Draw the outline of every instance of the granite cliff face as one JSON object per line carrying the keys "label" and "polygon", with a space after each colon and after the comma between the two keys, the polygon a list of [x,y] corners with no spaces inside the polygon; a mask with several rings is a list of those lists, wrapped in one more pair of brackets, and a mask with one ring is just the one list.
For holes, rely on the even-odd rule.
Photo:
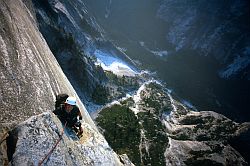
{"label": "granite cliff face", "polygon": [[[8,165],[8,161],[12,165],[28,165],[37,164],[39,160],[51,147],[59,136],[59,132],[62,128],[61,124],[55,116],[50,113],[42,113],[54,110],[55,95],[59,93],[66,93],[77,97],[77,103],[83,115],[83,124],[85,128],[85,145],[75,142],[65,135],[63,137],[64,144],[59,144],[61,152],[56,153],[52,160],[48,161],[52,165],[56,165],[59,163],[63,165],[71,164],[76,165],[99,165],[103,161],[102,165],[123,165],[118,158],[109,147],[106,141],[97,130],[93,122],[77,94],[66,77],[39,30],[32,2],[19,0],[0,0],[0,53],[0,98],[1,106],[0,110],[1,114],[0,133],[1,142],[0,153],[0,165]],[[8,144],[6,144],[5,137],[5,133],[11,129],[10,135],[7,139]],[[20,124],[19,123],[32,116],[34,117]],[[9,159],[7,159],[7,151]],[[126,156],[121,157],[126,159]]]}
{"label": "granite cliff face", "polygon": [[[12,1],[1,1],[1,37],[1,51],[0,49],[1,57],[1,80],[0,84],[1,88],[1,101],[2,105],[0,118],[2,123],[8,123],[12,120],[19,122],[31,116],[54,108],[55,95],[64,92],[74,96],[78,96],[74,90],[62,71],[59,65],[50,50],[46,42],[42,36],[37,26],[36,19],[32,5],[30,1],[12,3]],[[81,102],[78,103],[83,113],[86,114],[86,121],[91,122],[85,109]]]}

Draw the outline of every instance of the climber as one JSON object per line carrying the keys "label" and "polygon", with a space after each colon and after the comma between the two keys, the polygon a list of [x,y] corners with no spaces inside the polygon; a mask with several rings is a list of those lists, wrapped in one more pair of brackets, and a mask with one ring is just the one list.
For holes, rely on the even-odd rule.
{"label": "climber", "polygon": [[69,95],[65,93],[61,93],[61,94],[56,95],[55,108],[56,109],[60,108],[63,104],[64,106],[64,104],[66,100],[69,96]]}
{"label": "climber", "polygon": [[61,106],[56,108],[53,112],[54,114],[58,116],[58,117],[61,121],[63,124],[67,123],[66,125],[71,128],[76,132],[78,137],[81,137],[83,130],[81,126],[80,120],[82,120],[82,116],[80,111],[76,104],[76,98],[74,97],[68,97],[65,102],[63,106],[62,104]]}

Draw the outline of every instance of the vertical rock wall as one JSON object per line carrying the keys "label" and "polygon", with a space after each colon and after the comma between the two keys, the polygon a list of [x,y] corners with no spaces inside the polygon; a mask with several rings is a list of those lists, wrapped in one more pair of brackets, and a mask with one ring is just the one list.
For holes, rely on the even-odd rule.
{"label": "vertical rock wall", "polygon": [[[60,67],[50,50],[45,40],[39,31],[33,11],[28,9],[32,9],[32,5],[31,1],[13,0],[1,0],[0,3],[0,101],[1,105],[0,110],[0,140],[4,139],[4,133],[15,125],[33,115],[36,115],[46,111],[50,111],[54,109],[55,95],[59,93],[67,93],[78,98],[78,104],[84,116],[84,121],[90,124],[94,129],[96,128],[92,120],[66,77]],[[6,145],[3,141],[0,148],[0,162],[6,164]]]}
{"label": "vertical rock wall", "polygon": [[[36,20],[33,14],[21,0],[15,1],[2,0],[0,3],[0,60],[0,85],[1,89],[0,96],[0,100],[2,105],[0,109],[1,113],[0,117],[1,123],[9,123],[10,121],[21,121],[33,115],[49,110],[53,110],[56,94],[63,92],[76,96],[76,93],[65,76],[37,27]],[[84,113],[86,111],[82,103],[78,102],[81,109]],[[85,113],[86,121],[92,123],[87,113]],[[32,5],[27,0],[26,3]]]}

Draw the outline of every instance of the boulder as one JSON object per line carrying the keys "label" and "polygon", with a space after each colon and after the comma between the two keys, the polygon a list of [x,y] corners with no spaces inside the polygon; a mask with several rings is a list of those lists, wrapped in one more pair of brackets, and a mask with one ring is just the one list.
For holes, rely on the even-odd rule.
{"label": "boulder", "polygon": [[[37,165],[42,162],[42,165],[58,166],[59,165],[99,165],[97,166],[104,165],[110,166],[125,165],[134,165],[125,157],[121,157],[125,159],[120,162],[119,156],[115,154],[106,141],[102,135],[87,123],[83,122],[82,124],[83,130],[84,128],[83,136],[79,139],[74,132],[70,129],[62,125],[60,121],[52,112],[46,112],[39,115],[32,117],[16,126],[10,133],[10,135],[7,139],[8,152],[8,156],[11,165],[17,166],[26,165]],[[46,159],[45,156],[51,152],[52,152]],[[59,140],[59,143],[56,145]],[[56,146],[54,149],[52,148]]]}

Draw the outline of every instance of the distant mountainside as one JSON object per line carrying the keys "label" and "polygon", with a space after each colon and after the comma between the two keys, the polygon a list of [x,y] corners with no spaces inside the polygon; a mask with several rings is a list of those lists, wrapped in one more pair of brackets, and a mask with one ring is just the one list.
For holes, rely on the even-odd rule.
{"label": "distant mountainside", "polygon": [[164,81],[180,97],[190,102],[200,110],[204,110],[208,108],[233,118],[238,121],[250,120],[250,115],[248,109],[250,85],[249,87],[250,71],[250,23],[248,18],[250,17],[250,2],[244,0],[214,1],[204,1],[158,0],[152,1],[148,0],[142,1],[120,1],[104,0],[101,2],[93,0],[84,0],[86,5],[95,17],[97,21],[104,29],[108,38],[119,47],[140,66],[156,72],[160,79]]}
{"label": "distant mountainside", "polygon": [[[126,2],[105,0],[97,4],[96,1],[85,0],[87,6],[93,9],[92,13],[96,14],[96,18],[101,24],[114,41],[122,45],[127,49],[123,42],[134,42],[141,45],[144,49],[164,59],[168,56],[177,54],[180,50],[195,50],[199,55],[206,56],[212,56],[222,65],[218,74],[224,78],[239,77],[250,80],[249,68],[250,60],[250,24],[248,18],[250,16],[249,1],[239,0],[219,1],[188,1],[184,2],[180,0],[161,0],[151,1],[147,0],[143,3],[139,2],[135,2],[131,0]],[[118,37],[121,41],[117,41]]]}
{"label": "distant mountainside", "polygon": [[104,31],[97,23],[94,17],[89,12],[84,2],[75,0],[69,2],[56,0],[42,1],[44,0],[34,1],[34,7],[40,30],[52,51],[66,75],[72,83],[73,86],[81,92],[80,96],[83,98],[90,98],[97,87],[102,85],[102,83],[108,81],[102,69],[97,67],[94,63],[96,59],[94,55],[99,54],[104,54],[122,59],[125,59],[129,61],[113,44],[104,37]]}
{"label": "distant mountainside", "polygon": [[250,24],[248,18],[250,15],[250,5],[248,1],[231,0],[220,3],[217,1],[192,1],[185,3],[180,1],[164,0],[157,12],[157,16],[164,20],[170,26],[167,32],[166,39],[175,46],[175,50],[189,49],[196,50],[201,56],[214,56],[217,61],[224,66],[219,70],[219,75],[224,78],[240,77],[241,78],[250,80],[249,65],[250,67]]}

